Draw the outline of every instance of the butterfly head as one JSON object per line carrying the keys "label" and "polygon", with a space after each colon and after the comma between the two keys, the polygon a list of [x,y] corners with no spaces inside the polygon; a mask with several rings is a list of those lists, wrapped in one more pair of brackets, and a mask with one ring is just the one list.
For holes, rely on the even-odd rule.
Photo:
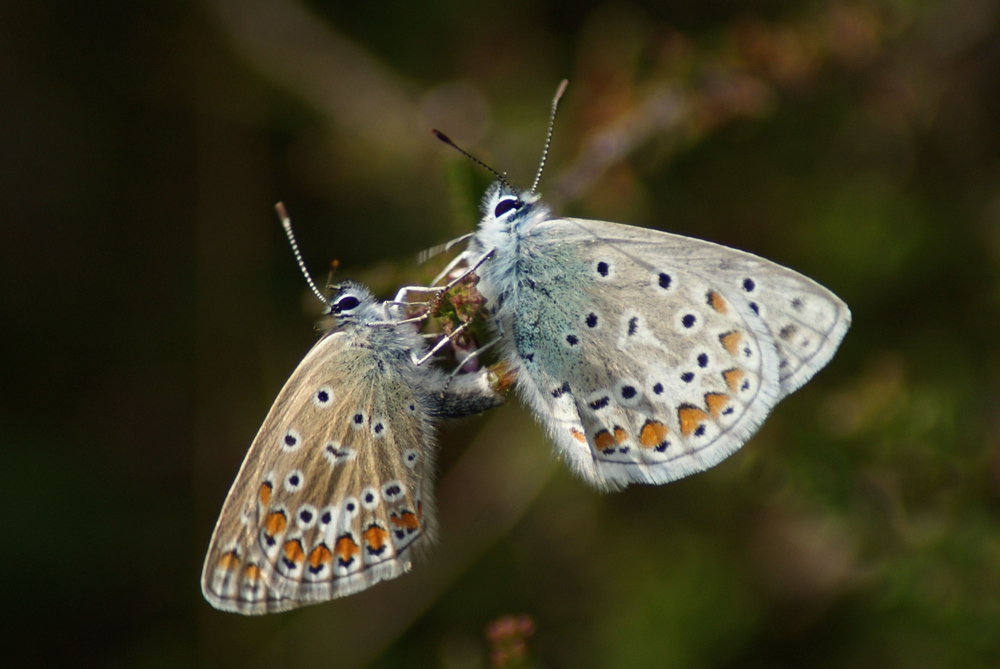
{"label": "butterfly head", "polygon": [[[508,280],[518,259],[518,249],[520,241],[536,223],[549,219],[549,208],[542,203],[537,193],[516,188],[501,179],[494,182],[487,190],[482,202],[483,214],[478,230],[468,250],[474,255],[491,252],[492,256],[490,262],[483,265],[477,272],[482,277],[487,277],[486,286],[497,285]],[[497,295],[482,293],[488,299],[498,299]]]}
{"label": "butterfly head", "polygon": [[482,203],[483,211],[483,223],[484,227],[498,228],[506,232],[512,231],[540,209],[539,197],[537,193],[518,189],[501,180],[497,180],[487,189]]}
{"label": "butterfly head", "polygon": [[333,320],[335,325],[346,323],[362,323],[385,320],[380,305],[366,288],[360,284],[350,281],[344,281],[330,287],[331,293],[324,313]]}

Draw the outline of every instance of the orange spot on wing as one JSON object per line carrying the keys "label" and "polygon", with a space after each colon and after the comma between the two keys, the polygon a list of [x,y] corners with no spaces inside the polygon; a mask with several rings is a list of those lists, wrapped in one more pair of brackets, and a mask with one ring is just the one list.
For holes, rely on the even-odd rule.
{"label": "orange spot on wing", "polygon": [[260,503],[264,506],[268,505],[270,501],[272,493],[272,484],[269,482],[263,482],[260,488],[258,495]]}
{"label": "orange spot on wing", "polygon": [[737,354],[738,348],[742,339],[742,333],[736,331],[732,331],[727,333],[720,335],[720,341],[723,346],[730,354],[735,356]]}
{"label": "orange spot on wing", "polygon": [[287,520],[284,513],[279,511],[270,513],[266,516],[264,526],[267,534],[273,537],[284,532],[287,526]]}
{"label": "orange spot on wing", "polygon": [[308,560],[313,569],[318,570],[322,565],[330,562],[332,558],[332,554],[328,548],[323,544],[321,544],[313,549],[309,555]]}
{"label": "orange spot on wing", "polygon": [[586,438],[583,432],[579,430],[574,428],[570,428],[570,432],[573,438],[582,443],[586,443]]}
{"label": "orange spot on wing", "polygon": [[286,559],[296,564],[300,564],[305,558],[303,548],[301,543],[298,539],[294,539],[284,543],[283,549]]}
{"label": "orange spot on wing", "polygon": [[371,547],[377,551],[381,549],[385,544],[388,538],[388,532],[377,525],[371,525],[362,535],[364,539]]}
{"label": "orange spot on wing", "polygon": [[595,435],[594,442],[596,447],[600,450],[606,450],[614,447],[616,443],[615,439],[609,431],[605,430],[601,430]]}
{"label": "orange spot on wing", "polygon": [[690,405],[685,405],[678,409],[678,416],[680,421],[682,435],[689,438],[708,417],[708,413]]}
{"label": "orange spot on wing", "polygon": [[627,433],[623,428],[619,426],[614,426],[614,436],[617,443],[620,444],[624,442],[628,437]]}
{"label": "orange spot on wing", "polygon": [[338,557],[340,562],[345,565],[350,563],[354,557],[360,553],[360,548],[350,535],[344,535],[339,538],[336,543],[334,548],[334,552]]}
{"label": "orange spot on wing", "polygon": [[665,441],[668,433],[667,427],[661,422],[649,420],[643,426],[640,433],[640,443],[643,447],[652,448],[658,446]]}
{"label": "orange spot on wing", "polygon": [[259,581],[262,576],[260,569],[254,564],[249,564],[244,570],[243,574],[245,579],[249,581]]}
{"label": "orange spot on wing", "polygon": [[705,400],[710,413],[713,417],[718,418],[724,409],[729,405],[730,401],[729,396],[721,393],[707,393],[705,396]]}
{"label": "orange spot on wing", "polygon": [[707,303],[717,312],[723,314],[727,314],[728,307],[726,302],[719,293],[711,289],[707,294]]}
{"label": "orange spot on wing", "polygon": [[219,559],[217,563],[217,567],[227,571],[231,570],[237,566],[240,562],[238,554],[234,551],[230,551],[230,552],[223,554]]}
{"label": "orange spot on wing", "polygon": [[412,531],[419,528],[419,522],[417,516],[413,513],[409,511],[404,511],[398,515],[394,512],[390,517],[390,522],[396,527]]}
{"label": "orange spot on wing", "polygon": [[742,370],[733,368],[722,373],[724,380],[732,392],[737,392],[740,382],[745,377],[745,372]]}

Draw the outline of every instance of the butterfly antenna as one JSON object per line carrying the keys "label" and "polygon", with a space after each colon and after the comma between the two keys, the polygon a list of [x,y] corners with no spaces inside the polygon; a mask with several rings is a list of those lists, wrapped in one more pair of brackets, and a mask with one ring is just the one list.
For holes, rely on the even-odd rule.
{"label": "butterfly antenna", "polygon": [[296,260],[310,288],[323,304],[328,305],[329,301],[317,287],[307,269],[302,257],[291,226],[291,222],[283,203],[279,202],[275,206],[283,227],[288,238]]}
{"label": "butterfly antenna", "polygon": [[466,157],[490,172],[505,186],[511,188],[504,175],[498,172],[483,162],[460,147],[442,132],[436,129],[432,129],[432,133],[441,141],[455,149]]}
{"label": "butterfly antenna", "polygon": [[331,259],[330,266],[326,283],[327,289],[329,290],[334,287],[333,278],[339,268],[340,263],[339,259]]}
{"label": "butterfly antenna", "polygon": [[563,79],[556,92],[552,102],[550,119],[548,131],[540,163],[536,177],[529,192],[534,193],[540,181],[546,162],[552,137],[556,115],[560,101],[568,85],[568,79]]}

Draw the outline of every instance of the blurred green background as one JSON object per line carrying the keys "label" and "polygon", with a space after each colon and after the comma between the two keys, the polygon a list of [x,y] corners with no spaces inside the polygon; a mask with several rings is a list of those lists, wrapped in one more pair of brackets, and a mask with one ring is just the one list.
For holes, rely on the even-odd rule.
{"label": "blurred green background", "polygon": [[[4,357],[0,429],[6,485],[1,486],[5,666],[218,667],[488,667],[505,647],[486,627],[508,614],[527,616],[526,655],[504,667],[981,667],[1000,666],[1000,4],[997,0],[747,0],[360,3],[216,0],[143,3],[34,0],[0,6],[0,303]],[[571,477],[514,398],[504,410],[445,429],[440,440],[442,540],[410,575],[344,600],[256,619],[217,612],[202,599],[197,577],[217,513],[251,439],[279,387],[313,341],[316,304],[305,288],[272,209],[282,199],[293,217],[308,264],[322,277],[331,258],[385,296],[403,281],[424,279],[415,253],[472,229],[485,175],[427,133],[435,126],[522,185],[529,185],[541,150],[551,96],[562,77],[570,78],[541,191],[563,213],[660,228],[745,249],[797,269],[834,290],[852,306],[855,324],[829,367],[778,407],[758,435],[720,467],[677,483],[601,496]]]}

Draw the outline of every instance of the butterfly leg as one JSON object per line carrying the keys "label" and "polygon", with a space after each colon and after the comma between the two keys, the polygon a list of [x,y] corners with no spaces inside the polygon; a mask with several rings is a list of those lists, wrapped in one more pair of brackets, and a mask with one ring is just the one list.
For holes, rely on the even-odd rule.
{"label": "butterfly leg", "polygon": [[406,286],[399,289],[395,297],[389,304],[395,305],[430,304],[426,302],[410,302],[406,299],[410,293],[435,293],[440,291],[440,287],[412,286]]}
{"label": "butterfly leg", "polygon": [[451,382],[458,377],[459,373],[468,361],[476,357],[502,340],[504,335],[504,329],[498,318],[495,322],[498,333],[495,338],[471,353],[461,360],[457,367],[450,373],[443,389],[447,391]]}
{"label": "butterfly leg", "polygon": [[437,284],[451,273],[455,268],[458,265],[465,259],[465,252],[454,257],[448,264],[434,279],[431,283],[432,286]]}
{"label": "butterfly leg", "polygon": [[413,323],[419,323],[427,319],[427,315],[426,314],[406,319],[391,321],[372,322],[364,324],[368,327],[395,327],[402,324]]}
{"label": "butterfly leg", "polygon": [[496,251],[495,247],[482,255],[470,268],[441,288],[442,292],[446,292],[463,281],[467,277],[476,271],[480,266],[494,255]]}
{"label": "butterfly leg", "polygon": [[[400,318],[396,320],[378,321],[374,321],[366,323],[366,327],[395,327],[402,324],[415,323],[420,323],[426,320],[430,315],[427,310],[423,313],[409,318]],[[401,316],[405,316],[405,308],[409,306],[420,305],[427,305],[430,303],[424,302],[416,302],[412,303],[404,302],[400,303],[392,302],[386,302],[387,307],[394,307],[398,309]]]}
{"label": "butterfly leg", "polygon": [[[443,286],[407,286],[400,288],[391,304],[406,304],[405,298],[411,293],[441,294],[450,290],[455,286],[462,282],[465,278],[477,270],[483,263],[494,255],[496,249],[492,249],[484,254],[469,268],[460,275]],[[464,259],[465,254],[460,254],[456,260]],[[455,267],[451,266],[447,271],[451,271]],[[455,266],[458,262],[453,261]],[[440,280],[439,276],[435,281]]]}
{"label": "butterfly leg", "polygon": [[503,338],[502,327],[497,337],[483,345],[467,355],[461,360],[456,368],[450,373],[450,378],[455,378],[468,362],[500,342]]}
{"label": "butterfly leg", "polygon": [[[476,235],[474,233],[468,233],[445,243],[435,246],[423,251],[418,254],[418,264],[422,264],[441,253],[449,251],[456,246],[467,241]],[[432,285],[438,282],[435,280]]]}
{"label": "butterfly leg", "polygon": [[438,341],[432,349],[420,359],[414,360],[414,364],[419,367],[420,366],[432,357],[445,346],[460,335],[468,326],[468,323],[464,323],[456,328],[447,336]]}

